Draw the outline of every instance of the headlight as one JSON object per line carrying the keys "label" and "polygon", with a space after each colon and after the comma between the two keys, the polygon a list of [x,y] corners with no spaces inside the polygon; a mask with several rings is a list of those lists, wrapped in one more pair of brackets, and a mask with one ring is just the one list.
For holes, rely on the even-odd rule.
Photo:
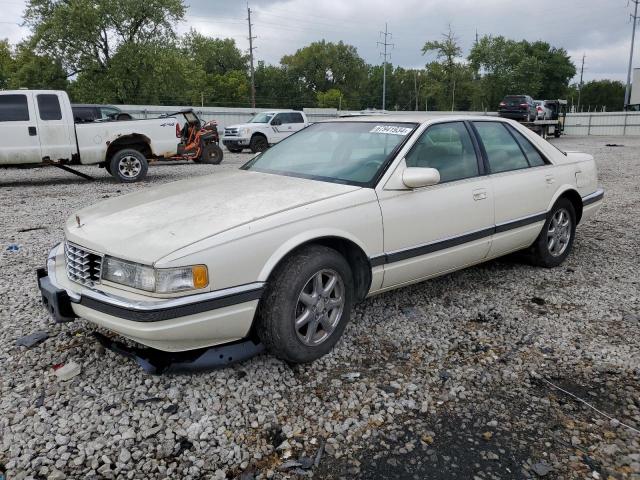
{"label": "headlight", "polygon": [[244,128],[240,130],[240,136],[248,136],[250,134],[250,130],[248,128]]}
{"label": "headlight", "polygon": [[102,268],[102,278],[109,281],[149,292],[164,293],[172,293],[205,288],[208,284],[208,274],[206,266],[202,265],[175,268],[157,269],[140,264],[117,259],[105,256]]}

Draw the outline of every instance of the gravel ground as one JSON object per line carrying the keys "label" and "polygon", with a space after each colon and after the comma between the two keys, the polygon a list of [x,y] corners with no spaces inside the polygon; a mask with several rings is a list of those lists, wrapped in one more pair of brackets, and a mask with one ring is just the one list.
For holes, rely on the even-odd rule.
{"label": "gravel ground", "polygon": [[[292,367],[266,354],[229,368],[196,375],[149,376],[129,360],[96,347],[88,322],[54,325],[40,305],[34,274],[52,245],[62,239],[62,222],[76,209],[103,199],[179,179],[237,167],[251,156],[227,154],[221,166],[182,164],[151,166],[147,182],[133,185],[119,185],[95,166],[82,169],[98,178],[93,184],[54,169],[0,170],[0,299],[0,458],[9,479],[34,478],[323,478],[510,479],[543,477],[557,479],[640,479],[640,433],[623,425],[640,429],[640,304],[638,283],[640,214],[640,138],[574,137],[555,141],[561,148],[585,151],[596,155],[607,199],[596,221],[580,226],[572,254],[564,266],[550,270],[534,268],[516,258],[506,258],[370,299],[358,306],[343,339],[331,354],[310,365]],[[53,365],[72,361],[82,366],[82,373],[66,383],[53,376]],[[49,339],[29,349],[16,345],[16,338],[41,330],[49,331]],[[613,418],[607,418],[547,382],[572,393]],[[625,147],[605,147],[614,142]]]}

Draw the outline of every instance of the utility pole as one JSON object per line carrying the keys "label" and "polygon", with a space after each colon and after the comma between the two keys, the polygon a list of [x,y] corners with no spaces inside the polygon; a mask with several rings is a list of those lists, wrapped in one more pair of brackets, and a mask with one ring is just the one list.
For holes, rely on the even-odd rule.
{"label": "utility pole", "polygon": [[583,53],[581,68],[579,85],[578,86],[578,93],[577,110],[575,111],[580,112],[581,92],[583,84],[583,76],[585,59],[586,55],[584,54]]}
{"label": "utility pole", "polygon": [[249,38],[248,36],[249,42],[250,70],[251,84],[251,107],[254,108],[256,107],[255,94],[255,84],[254,63],[253,49],[257,48],[253,46],[253,40],[258,37],[252,36],[251,10],[247,2],[247,8],[248,14],[247,21],[248,19]]}
{"label": "utility pole", "polygon": [[382,106],[383,112],[386,108],[386,70],[387,58],[391,55],[387,53],[387,47],[389,46],[394,47],[394,44],[388,43],[388,39],[392,38],[392,34],[388,32],[387,22],[385,25],[385,32],[380,31],[380,35],[385,37],[383,42],[378,41],[376,45],[383,46],[384,51],[379,53],[383,58],[383,83]]}
{"label": "utility pole", "polygon": [[417,76],[417,71],[414,71],[414,81],[415,101],[415,111],[419,110],[418,109],[418,95]]}
{"label": "utility pole", "polygon": [[631,87],[631,77],[634,48],[636,25],[638,17],[638,5],[640,2],[640,0],[631,0],[634,4],[634,14],[630,15],[632,22],[632,30],[631,45],[629,59],[627,78],[625,94],[624,105],[624,109],[626,110],[628,106],[630,101]]}

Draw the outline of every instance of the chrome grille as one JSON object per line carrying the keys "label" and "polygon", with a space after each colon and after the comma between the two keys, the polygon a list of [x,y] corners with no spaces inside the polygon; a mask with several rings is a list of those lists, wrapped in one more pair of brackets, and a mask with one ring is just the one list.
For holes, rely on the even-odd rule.
{"label": "chrome grille", "polygon": [[100,281],[102,264],[102,256],[93,252],[86,250],[79,246],[69,242],[65,242],[65,262],[67,275],[70,280],[89,287],[92,287]]}
{"label": "chrome grille", "polygon": [[237,136],[238,132],[238,128],[225,128],[224,133],[225,136]]}

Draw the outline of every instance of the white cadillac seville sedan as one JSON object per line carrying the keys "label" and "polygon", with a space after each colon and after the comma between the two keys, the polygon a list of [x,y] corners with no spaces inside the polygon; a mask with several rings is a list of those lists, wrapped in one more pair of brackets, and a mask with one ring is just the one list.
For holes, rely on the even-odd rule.
{"label": "white cadillac seville sedan", "polygon": [[39,271],[39,283],[45,305],[58,322],[81,317],[144,345],[165,351],[177,352],[233,342],[250,336],[258,338],[274,355],[292,362],[308,362],[328,353],[342,335],[354,304],[369,296],[525,249],[535,264],[552,268],[562,263],[571,250],[578,224],[591,218],[601,206],[604,193],[598,186],[594,158],[583,153],[563,152],[513,121],[493,117],[388,115],[339,119],[316,123],[253,158],[240,169],[168,184],[112,199],[81,210],[65,223],[65,240],[50,252],[46,270]]}

